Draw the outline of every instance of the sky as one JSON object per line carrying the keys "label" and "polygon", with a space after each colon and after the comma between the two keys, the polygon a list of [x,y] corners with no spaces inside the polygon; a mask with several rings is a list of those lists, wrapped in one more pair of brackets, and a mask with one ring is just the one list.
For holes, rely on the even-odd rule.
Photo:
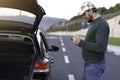
{"label": "sky", "polygon": [[[38,0],[38,2],[44,9],[46,13],[45,17],[46,16],[60,18],[68,19],[72,18],[72,17],[77,15],[80,11],[80,8],[83,3],[83,2],[88,1],[88,0]],[[116,3],[120,3],[120,0],[89,0],[90,1],[98,8],[101,7],[106,7],[107,9],[111,7],[116,5]]]}

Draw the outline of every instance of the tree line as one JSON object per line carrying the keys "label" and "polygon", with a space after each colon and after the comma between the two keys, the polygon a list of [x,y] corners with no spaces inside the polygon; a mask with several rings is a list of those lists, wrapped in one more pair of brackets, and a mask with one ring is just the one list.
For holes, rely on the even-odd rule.
{"label": "tree line", "polygon": [[[83,22],[82,16],[78,15],[77,16],[73,16],[70,20],[69,19],[67,23],[66,21],[66,24],[61,27],[58,27],[57,25],[57,27],[54,25],[53,25],[48,29],[48,33],[50,31],[67,31],[65,30],[70,31],[75,31],[80,29],[83,28],[80,24],[82,20]],[[98,9],[102,16],[106,19],[110,19],[116,16],[120,15],[120,3],[117,4],[113,7],[111,7],[108,9],[104,7],[102,7],[98,8]],[[119,23],[120,25],[120,20]],[[58,25],[60,26],[60,24]]]}
{"label": "tree line", "polygon": [[[105,16],[108,15],[115,14],[117,15],[113,15],[113,17],[119,15],[120,11],[120,3],[118,3],[113,7],[111,7],[108,9],[104,7],[102,7],[98,8],[98,9],[101,14],[101,15]],[[73,17],[70,19],[70,21],[80,19],[83,17],[78,15]],[[108,17],[107,18],[108,20]],[[110,18],[111,18],[111,17],[110,16]]]}

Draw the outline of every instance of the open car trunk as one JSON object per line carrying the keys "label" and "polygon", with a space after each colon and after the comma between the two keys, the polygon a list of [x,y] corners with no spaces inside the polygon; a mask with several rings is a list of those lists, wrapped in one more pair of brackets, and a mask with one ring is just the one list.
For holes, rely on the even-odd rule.
{"label": "open car trunk", "polygon": [[33,61],[33,57],[32,57],[34,53],[33,46],[34,45],[30,44],[20,41],[22,42],[18,41],[16,41],[8,40],[10,41],[6,40],[8,41],[2,40],[0,40],[0,80],[29,80],[28,77],[31,73],[30,72],[32,69],[31,68]]}
{"label": "open car trunk", "polygon": [[[38,30],[38,26],[43,16],[44,14],[45,16],[45,12],[44,10],[37,2],[37,0],[0,0],[0,10],[1,8],[7,10],[8,12],[9,16],[16,16],[16,14],[13,15],[12,13],[12,15],[10,14],[9,13],[11,13],[11,9],[9,12],[9,8],[10,10],[11,8],[13,13],[13,9],[16,10],[20,11],[20,16],[19,14],[18,19],[23,18],[21,17],[25,17],[21,15],[22,11],[24,15],[26,12],[31,14],[35,16],[35,19],[33,19],[33,23],[30,22],[31,25],[27,24],[23,24],[27,22],[24,22],[24,20],[20,21],[22,20],[17,20],[19,21],[15,20],[14,22],[15,22],[14,24],[13,21],[11,21],[9,21],[13,19],[8,18],[8,20],[5,19],[5,21],[1,20],[0,21],[1,26],[0,24],[0,31],[1,29],[3,33],[3,31],[8,31],[9,29],[10,33],[12,31],[24,31],[22,32],[26,31],[25,32],[27,31],[27,33],[31,33],[35,34],[33,33]],[[29,15],[25,15],[28,17],[29,17]],[[3,12],[5,11],[1,12],[4,14]],[[23,23],[18,23],[21,22]]]}

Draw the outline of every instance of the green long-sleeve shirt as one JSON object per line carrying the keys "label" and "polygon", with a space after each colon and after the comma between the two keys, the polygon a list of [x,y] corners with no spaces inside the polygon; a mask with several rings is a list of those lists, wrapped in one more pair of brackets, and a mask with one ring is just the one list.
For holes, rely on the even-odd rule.
{"label": "green long-sleeve shirt", "polygon": [[85,40],[81,40],[79,44],[79,45],[82,49],[82,56],[85,61],[85,63],[90,63],[88,64],[97,63],[103,60],[104,58],[105,60],[105,54],[107,47],[109,35],[109,26],[107,22],[101,17],[100,17],[98,18],[91,23],[90,22],[89,28],[86,35]]}

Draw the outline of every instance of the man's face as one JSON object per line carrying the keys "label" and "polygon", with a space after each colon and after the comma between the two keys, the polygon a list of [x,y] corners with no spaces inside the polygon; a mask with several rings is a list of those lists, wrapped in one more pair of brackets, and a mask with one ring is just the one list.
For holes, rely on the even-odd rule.
{"label": "man's face", "polygon": [[85,11],[83,14],[83,18],[87,20],[88,24],[89,23],[93,21],[93,19],[92,15],[90,11]]}

